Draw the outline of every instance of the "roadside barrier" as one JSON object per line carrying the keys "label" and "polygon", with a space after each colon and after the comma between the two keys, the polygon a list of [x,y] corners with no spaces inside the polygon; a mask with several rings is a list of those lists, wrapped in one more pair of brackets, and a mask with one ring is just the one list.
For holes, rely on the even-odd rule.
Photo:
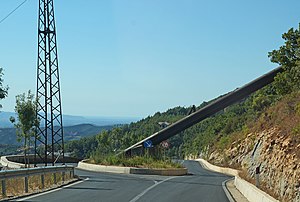
{"label": "roadside barrier", "polygon": [[280,201],[275,199],[252,184],[244,180],[237,176],[236,175],[234,183],[236,187],[249,201],[250,202],[278,202]]}
{"label": "roadside barrier", "polygon": [[7,190],[6,181],[13,178],[24,178],[24,188],[25,193],[28,193],[29,181],[29,176],[40,176],[42,189],[46,188],[45,187],[45,175],[48,174],[52,174],[53,178],[54,184],[57,184],[57,173],[61,173],[62,177],[62,181],[65,182],[66,177],[70,178],[74,178],[74,168],[73,166],[69,166],[65,165],[67,166],[58,166],[40,167],[23,169],[13,170],[8,170],[0,171],[0,176],[2,191],[2,196],[6,198],[6,194]]}
{"label": "roadside barrier", "polygon": [[203,159],[194,159],[197,161],[206,168],[213,171],[233,176],[235,176],[234,183],[235,187],[246,197],[249,202],[279,202],[279,201],[275,199],[252,184],[244,180],[239,177],[239,171],[234,169],[229,168],[225,168],[213,165]]}

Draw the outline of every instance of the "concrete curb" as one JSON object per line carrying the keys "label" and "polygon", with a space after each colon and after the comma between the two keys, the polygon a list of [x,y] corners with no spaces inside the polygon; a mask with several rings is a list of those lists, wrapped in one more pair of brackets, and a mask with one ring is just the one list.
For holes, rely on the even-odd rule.
{"label": "concrete curb", "polygon": [[122,174],[130,174],[130,167],[126,167],[108,166],[98,165],[94,164],[86,163],[82,161],[81,160],[78,164],[77,168],[84,170],[99,172],[106,172]]}
{"label": "concrete curb", "polygon": [[[203,167],[208,170],[212,170],[212,171],[221,173],[226,174],[232,176],[235,176],[232,174],[238,174],[235,171],[235,170],[228,168],[222,168],[211,164],[206,161],[207,160],[201,159],[196,159],[201,165]],[[232,178],[227,180],[223,182],[222,183],[222,187],[225,193],[225,194],[230,202],[236,202],[236,201],[233,197],[228,188],[226,185],[227,182],[231,180],[234,180],[234,177]]]}
{"label": "concrete curb", "polygon": [[80,161],[77,168],[84,170],[100,172],[105,172],[123,174],[135,174],[154,175],[174,176],[179,176],[188,174],[187,173],[187,169],[186,168],[172,169],[154,169],[138,168],[128,167],[108,166],[98,165],[87,163],[83,161]]}
{"label": "concrete curb", "polygon": [[211,164],[205,160],[203,159],[197,159],[194,161],[197,161],[202,165],[210,170],[214,170],[213,171],[221,173],[232,176],[237,176],[239,175],[239,171],[234,169],[222,167],[219,167]]}
{"label": "concrete curb", "polygon": [[242,179],[238,176],[236,176],[235,179],[234,184],[239,191],[250,201],[248,202],[278,202],[280,201],[275,199],[252,184]]}
{"label": "concrete curb", "polygon": [[232,178],[227,180],[223,182],[222,183],[222,187],[226,195],[230,202],[236,202],[236,201],[233,197],[229,190],[228,189],[226,183],[227,185],[227,182],[232,180],[235,178]]}
{"label": "concrete curb", "polygon": [[[22,155],[9,155],[7,156],[1,156],[0,161],[0,163],[4,168],[17,169],[25,168],[25,164],[21,162],[25,161],[24,160],[24,156]],[[79,160],[76,159],[71,157],[64,157],[65,163],[72,163],[76,162],[76,164]],[[34,160],[34,154],[28,154],[29,160],[31,164],[29,165],[32,166],[33,166]],[[58,160],[57,164],[60,164]],[[45,163],[40,163],[43,164]],[[19,163],[20,162],[22,163]]]}
{"label": "concrete curb", "polygon": [[266,193],[256,187],[252,184],[244,180],[239,177],[239,171],[234,169],[228,168],[219,167],[211,164],[205,160],[203,159],[197,159],[194,161],[197,161],[206,168],[213,171],[233,176],[235,176],[234,183],[235,187],[246,197],[249,202],[280,202]]}
{"label": "concrete curb", "polygon": [[18,163],[10,161],[7,159],[7,156],[1,156],[0,160],[0,164],[4,167],[10,168],[12,169],[16,169],[25,168],[25,164]]}

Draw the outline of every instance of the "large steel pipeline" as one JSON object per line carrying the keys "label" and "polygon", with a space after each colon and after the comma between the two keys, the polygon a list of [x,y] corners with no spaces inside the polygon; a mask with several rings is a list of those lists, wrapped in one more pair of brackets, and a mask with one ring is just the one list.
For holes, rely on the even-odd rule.
{"label": "large steel pipeline", "polygon": [[153,145],[156,145],[165,140],[166,140],[184,130],[190,127],[211,116],[229,106],[245,98],[254,92],[260,89],[273,82],[275,77],[278,73],[283,72],[283,67],[279,67],[267,73],[247,84],[242,87],[237,89],[218,99],[204,107],[189,115],[176,122],[154,134],[140,141],[128,148],[124,150],[125,154],[136,148],[141,148],[141,147],[145,141],[150,140],[152,141]]}

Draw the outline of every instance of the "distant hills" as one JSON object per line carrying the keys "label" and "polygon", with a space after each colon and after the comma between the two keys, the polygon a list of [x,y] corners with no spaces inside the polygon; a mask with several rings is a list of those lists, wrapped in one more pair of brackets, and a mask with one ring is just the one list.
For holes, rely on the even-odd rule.
{"label": "distant hills", "polygon": [[[111,130],[114,126],[119,125],[128,124],[138,120],[138,118],[120,117],[89,117],[81,116],[63,115],[64,133],[64,141],[77,140],[81,138],[97,134],[104,130]],[[16,134],[16,130],[13,125],[9,120],[10,116],[16,117],[16,114],[12,112],[0,112],[0,133],[1,145],[18,145],[21,143],[17,142]]]}
{"label": "distant hills", "polygon": [[[104,130],[109,130],[113,128],[113,126],[98,126],[90,124],[79,124],[81,125],[68,126],[64,127],[64,139],[65,141],[76,140],[81,139],[79,138],[95,135],[99,133]],[[0,134],[1,144],[6,145],[17,145],[21,144],[17,141],[16,134],[16,129],[14,128],[0,128]]]}
{"label": "distant hills", "polygon": [[[139,118],[125,117],[95,117],[81,116],[63,115],[63,122],[64,126],[71,126],[83,124],[90,124],[98,126],[118,125],[119,124],[128,124],[139,120]],[[12,112],[0,112],[0,128],[11,128],[14,126],[10,123],[9,118],[12,116],[16,117],[16,114]]]}

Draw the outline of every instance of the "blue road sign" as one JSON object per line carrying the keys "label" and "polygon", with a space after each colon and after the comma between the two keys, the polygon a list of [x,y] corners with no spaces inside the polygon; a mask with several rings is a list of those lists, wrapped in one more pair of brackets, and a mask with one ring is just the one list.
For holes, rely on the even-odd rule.
{"label": "blue road sign", "polygon": [[149,148],[153,147],[153,144],[151,140],[148,140],[144,142],[143,145],[145,148]]}

